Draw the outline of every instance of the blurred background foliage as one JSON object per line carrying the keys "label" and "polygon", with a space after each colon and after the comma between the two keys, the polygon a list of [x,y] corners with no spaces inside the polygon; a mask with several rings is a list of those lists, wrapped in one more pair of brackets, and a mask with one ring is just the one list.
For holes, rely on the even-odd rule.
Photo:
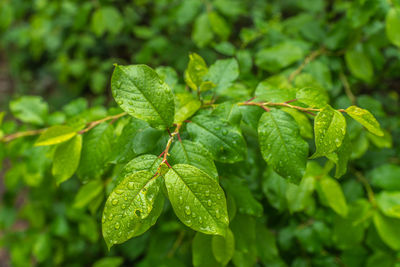
{"label": "blurred background foliage", "polygon": [[[55,0],[1,0],[0,5],[0,110],[0,135],[74,121],[78,124],[92,121],[114,113],[109,86],[114,64],[147,64],[157,69],[171,84],[183,87],[183,73],[187,65],[189,52],[199,53],[210,65],[217,59],[234,57],[239,61],[240,73],[238,81],[220,95],[222,99],[234,99],[251,95],[260,81],[267,79],[263,86],[282,86],[282,77],[288,78],[306,59],[310,59],[293,81],[297,87],[312,85],[326,90],[335,108],[342,108],[354,103],[371,111],[386,130],[383,139],[369,134],[357,124],[349,123],[351,139],[356,141],[351,156],[353,160],[348,172],[340,181],[351,213],[345,220],[325,207],[324,200],[317,197],[317,189],[308,186],[286,190],[287,185],[266,170],[258,151],[249,151],[249,158],[245,164],[236,164],[220,175],[237,175],[247,182],[235,193],[238,199],[250,197],[250,207],[238,205],[238,216],[231,228],[243,233],[236,238],[240,257],[230,264],[237,266],[399,266],[400,253],[400,101],[400,1],[374,0],[303,0],[266,1],[226,0],[95,0],[91,1]],[[1,172],[0,197],[0,266],[171,266],[191,266],[191,249],[194,232],[180,224],[171,212],[165,212],[157,226],[146,234],[115,247],[109,253],[101,236],[100,223],[101,206],[110,188],[91,183],[81,186],[78,178],[56,187],[49,169],[53,150],[46,147],[31,147],[35,139],[31,137],[0,145]],[[155,132],[149,140],[140,139],[138,151],[147,152],[154,148],[148,146],[160,139],[161,134]],[[384,215],[382,221],[371,223],[370,205],[379,207]],[[115,178],[116,170],[105,169],[104,180]],[[265,213],[255,221],[256,213],[260,205]],[[289,197],[296,193],[301,194],[298,198]],[[249,137],[247,142],[256,142]]]}

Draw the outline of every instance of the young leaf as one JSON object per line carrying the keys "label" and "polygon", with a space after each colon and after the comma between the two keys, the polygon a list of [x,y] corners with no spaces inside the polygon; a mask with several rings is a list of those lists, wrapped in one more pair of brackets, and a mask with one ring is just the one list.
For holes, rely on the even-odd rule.
{"label": "young leaf", "polygon": [[205,172],[217,181],[218,181],[218,173],[215,165],[212,159],[211,153],[202,145],[200,143],[196,143],[188,140],[184,140],[181,142],[176,142],[172,148],[170,153],[170,157],[168,161],[172,164],[188,164],[196,167]]}
{"label": "young leaf", "polygon": [[234,253],[235,247],[235,243],[234,236],[231,230],[228,228],[227,232],[225,237],[219,236],[213,236],[212,239],[212,248],[213,254],[216,260],[224,266],[228,264],[228,263],[232,258]]}
{"label": "young leaf", "polygon": [[335,180],[327,176],[325,176],[317,180],[320,187],[319,193],[320,193],[321,198],[322,198],[327,201],[327,203],[335,212],[343,217],[346,217],[348,213],[348,208],[347,203],[342,190],[339,183]]}
{"label": "young leaf", "polygon": [[215,91],[219,91],[223,90],[227,88],[238,78],[239,74],[239,67],[238,63],[236,59],[232,58],[232,59],[217,60],[214,64],[210,66],[208,73],[205,78],[216,85]]}
{"label": "young leaf", "polygon": [[199,90],[199,88],[203,81],[204,76],[207,74],[208,70],[207,66],[203,58],[197,54],[192,52],[189,56],[189,61],[188,66],[185,72],[185,81],[188,86],[194,90]]}
{"label": "young leaf", "polygon": [[317,88],[306,87],[301,89],[296,92],[296,99],[300,102],[305,104],[311,107],[315,107],[318,108],[323,107],[327,104],[328,104],[329,99],[327,94],[326,91],[321,90]]}
{"label": "young leaf", "polygon": [[199,110],[201,106],[201,102],[200,101],[196,99],[191,99],[193,100],[190,100],[181,106],[180,106],[175,115],[174,123],[181,123],[185,121],[185,120],[189,118],[193,115]]}
{"label": "young leaf", "polygon": [[174,117],[174,100],[172,92],[168,86],[158,75],[153,69],[145,65],[135,65],[125,66],[117,65],[112,75],[111,84],[113,95],[118,105],[129,114],[133,116],[148,122],[152,126],[156,128],[166,128],[172,126]]}
{"label": "young leaf", "polygon": [[70,140],[64,143],[58,145],[55,151],[53,158],[52,174],[56,179],[56,183],[59,184],[67,180],[74,174],[78,167],[80,161],[82,145],[82,135],[77,135]]}
{"label": "young leaf", "polygon": [[192,242],[192,262],[194,267],[221,267],[222,265],[216,261],[216,260],[213,254],[212,247],[212,240],[213,236],[208,235],[198,232],[197,232]]}
{"label": "young leaf", "polygon": [[399,219],[387,217],[383,215],[378,211],[377,210],[374,214],[373,218],[374,224],[376,228],[379,235],[386,244],[391,248],[396,251],[400,250],[400,221]]}
{"label": "young leaf", "polygon": [[400,9],[399,7],[395,7],[390,9],[386,16],[386,34],[390,42],[395,45],[399,47],[400,47],[400,31],[399,33],[400,25]]}
{"label": "young leaf", "polygon": [[226,163],[232,163],[243,160],[246,154],[246,144],[242,135],[239,130],[232,126],[227,122],[222,120],[214,116],[199,115],[192,118],[190,123],[187,124],[187,129],[193,140],[198,142],[205,146],[212,154],[214,158],[218,161]]}
{"label": "young leaf", "polygon": [[380,126],[378,121],[375,118],[368,110],[360,108],[356,106],[351,106],[346,109],[347,114],[364,126],[367,130],[374,134],[378,136],[383,136],[384,134]]}
{"label": "young leaf", "polygon": [[38,139],[35,143],[35,146],[45,146],[57,144],[64,142],[70,139],[76,135],[78,133],[73,128],[68,126],[62,125],[57,125],[51,127],[47,129],[40,135]]}
{"label": "young leaf", "polygon": [[327,155],[337,150],[341,146],[344,136],[346,132],[346,121],[343,115],[338,111],[333,109],[328,105],[318,113],[315,119],[314,126],[316,149],[316,153],[310,158],[315,158]]}
{"label": "young leaf", "polygon": [[193,166],[185,164],[177,164],[170,169],[165,176],[165,183],[167,188],[169,199],[176,214],[181,221],[186,225],[197,231],[207,234],[221,235],[225,236],[229,222],[225,197],[223,190],[216,181],[207,174],[199,169]]}
{"label": "young leaf", "polygon": [[79,166],[77,173],[80,178],[85,181],[91,179],[96,178],[101,176],[104,171],[109,157],[111,152],[111,145],[113,137],[113,126],[106,123],[102,123],[97,126],[90,131],[84,136],[83,141],[82,151],[81,158]]}
{"label": "young leaf", "polygon": [[158,197],[161,193],[161,188],[162,182],[161,177],[157,176],[147,171],[138,171],[124,178],[122,182],[115,188],[107,199],[103,213],[102,222],[102,230],[104,238],[109,248],[113,245],[124,242],[129,239],[142,233],[142,229],[143,225],[153,225],[162,211],[160,211],[155,214],[151,213],[160,203],[157,202]]}
{"label": "young leaf", "polygon": [[305,172],[308,153],[308,144],[301,138],[298,126],[294,119],[290,115],[279,109],[272,109],[271,111],[263,114],[259,122],[258,129],[258,134],[261,152],[265,161],[273,167],[275,171],[283,177],[294,183],[299,183]]}

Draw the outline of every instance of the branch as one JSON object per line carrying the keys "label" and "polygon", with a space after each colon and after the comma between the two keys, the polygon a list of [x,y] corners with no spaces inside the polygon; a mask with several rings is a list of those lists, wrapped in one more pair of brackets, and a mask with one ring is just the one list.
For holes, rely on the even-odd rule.
{"label": "branch", "polygon": [[300,66],[289,75],[288,81],[291,82],[292,82],[297,75],[300,74],[305,67],[306,66],[316,58],[327,51],[324,49],[326,48],[322,47],[319,49],[314,51],[308,56],[305,59]]}
{"label": "branch", "polygon": [[179,141],[180,140],[179,131],[182,125],[181,122],[179,125],[178,123],[174,131],[170,135],[170,137],[167,142],[166,146],[164,150],[159,156],[159,157],[163,156],[163,159],[158,168],[155,175],[157,175],[159,172],[163,163],[167,164],[168,167],[171,167],[170,166],[167,161],[167,157],[169,156],[169,150],[173,142],[175,136],[178,136]]}
{"label": "branch", "polygon": [[356,103],[356,98],[352,92],[348,81],[345,75],[341,72],[339,76],[342,83],[344,87],[345,91],[346,94],[349,99],[354,106]]}
{"label": "branch", "polygon": [[[40,134],[46,130],[48,128],[41,128],[43,129],[32,130],[21,132],[14,133],[9,135],[7,135],[0,139],[1,142],[8,142],[13,140],[19,138],[27,136],[32,136]],[[106,117],[102,119],[95,121],[90,122],[88,123],[86,128],[78,132],[80,134],[87,132],[99,124],[106,121],[111,120],[115,121],[116,120],[121,117],[126,115],[128,113],[124,112],[119,114]]]}
{"label": "branch", "polygon": [[[263,102],[253,102],[245,101],[247,102],[238,103],[238,105],[241,105],[258,106],[262,108],[268,112],[271,110],[267,107],[270,106],[270,107],[277,106],[285,107],[295,109],[309,114],[315,116],[315,114],[311,112],[318,112],[322,110],[323,109],[311,108],[306,108],[289,104],[290,103],[296,101],[294,100],[290,100],[288,101],[283,103]],[[338,109],[339,112],[342,112],[344,113],[347,112],[343,109]]]}

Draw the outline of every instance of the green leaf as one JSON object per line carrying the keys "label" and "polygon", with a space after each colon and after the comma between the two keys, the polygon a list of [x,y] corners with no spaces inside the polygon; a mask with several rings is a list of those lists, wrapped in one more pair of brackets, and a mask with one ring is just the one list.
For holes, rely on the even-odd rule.
{"label": "green leaf", "polygon": [[125,111],[132,116],[143,120],[147,122],[152,126],[156,128],[166,128],[172,126],[174,118],[174,100],[172,92],[168,86],[158,75],[153,69],[145,65],[135,65],[125,66],[117,65],[113,73],[111,81],[111,85],[114,98],[119,106]]}
{"label": "green leaf", "polygon": [[81,209],[85,207],[93,200],[103,192],[103,182],[100,180],[93,180],[82,186],[79,190],[75,197],[73,205],[74,208]]}
{"label": "green leaf", "polygon": [[[124,178],[122,182],[115,188],[107,199],[103,213],[102,222],[102,230],[104,238],[109,248],[113,245],[124,242],[132,237],[137,236],[143,233],[143,228],[147,229],[154,225],[162,210],[159,210],[159,206],[163,207],[163,204],[158,202],[159,195],[161,194],[161,188],[162,182],[161,177],[157,176],[147,171],[138,171]],[[152,211],[158,211],[155,213]]]}
{"label": "green leaf", "polygon": [[291,182],[300,183],[305,171],[308,153],[308,144],[301,138],[298,126],[294,119],[290,115],[279,109],[273,109],[269,112],[265,112],[260,119],[258,127],[258,134],[261,152],[265,161],[272,166],[277,173]]}
{"label": "green leaf", "polygon": [[375,118],[368,110],[360,108],[356,106],[351,106],[346,109],[346,113],[365,127],[369,131],[374,134],[378,136],[383,136],[384,134],[380,126],[378,121]]}
{"label": "green leaf", "polygon": [[44,131],[39,137],[35,143],[35,146],[45,146],[57,144],[64,142],[74,137],[77,133],[74,129],[68,126],[62,125],[57,125],[49,128]]}
{"label": "green leaf", "polygon": [[304,57],[304,53],[301,47],[294,43],[290,42],[284,42],[274,46],[265,48],[257,52],[255,56],[255,64],[262,69],[266,70],[270,72],[276,72],[283,68],[288,66],[303,58]]}
{"label": "green leaf", "polygon": [[201,48],[209,44],[212,40],[214,36],[213,33],[208,16],[205,12],[197,17],[193,25],[192,35],[192,39],[197,46]]}
{"label": "green leaf", "polygon": [[227,193],[228,193],[234,197],[239,212],[250,215],[255,216],[261,217],[263,213],[263,206],[255,199],[246,182],[246,181],[235,176],[230,177],[222,180],[223,186]]}
{"label": "green leaf", "polygon": [[399,30],[400,26],[400,9],[399,7],[395,7],[390,9],[386,16],[386,34],[390,42],[395,45],[399,47],[400,47],[400,34]]}
{"label": "green leaf", "polygon": [[400,191],[400,166],[399,166],[395,164],[391,164],[387,163],[380,166],[374,169],[370,172],[368,176],[371,178],[371,184],[375,187],[390,191]]}
{"label": "green leaf", "polygon": [[213,254],[212,247],[212,240],[213,236],[208,235],[197,232],[192,242],[192,262],[194,267],[218,267],[223,266],[219,263],[218,263]]}
{"label": "green leaf", "polygon": [[218,60],[210,66],[208,73],[205,78],[215,84],[216,86],[215,90],[218,92],[224,90],[232,85],[233,82],[238,78],[239,74],[239,66],[237,60],[233,58],[227,59]]}
{"label": "green leaf", "polygon": [[373,72],[373,66],[369,58],[366,54],[361,51],[355,50],[347,50],[345,56],[346,63],[351,73],[356,77],[366,82],[371,82],[374,73]]}
{"label": "green leaf", "polygon": [[177,164],[170,169],[165,176],[165,183],[167,188],[169,199],[176,214],[181,221],[186,225],[197,231],[207,234],[221,235],[225,236],[229,222],[225,197],[223,190],[216,181],[207,174],[199,169],[193,166],[185,164]]}
{"label": "green leaf", "polygon": [[282,110],[291,115],[297,123],[299,127],[300,133],[300,135],[304,138],[312,139],[313,137],[313,131],[312,126],[308,117],[303,113],[295,109],[289,108],[282,108]]}
{"label": "green leaf", "polygon": [[373,221],[379,235],[384,242],[391,248],[396,251],[400,250],[400,220],[398,219],[387,217],[381,214],[380,212],[376,211],[374,214]]}
{"label": "green leaf", "polygon": [[115,34],[119,33],[123,27],[124,21],[121,15],[117,9],[111,6],[105,6],[107,7],[102,7],[94,12],[91,23],[91,28],[94,33],[98,36],[102,36],[105,32],[109,32]]}
{"label": "green leaf", "polygon": [[[311,208],[312,208],[314,199],[312,198],[312,194],[315,188],[315,180],[313,176],[308,176],[306,171],[305,177],[301,181],[299,185],[296,185],[292,183],[287,183],[286,194],[286,198],[288,205],[289,209],[291,213],[298,212]],[[308,164],[308,166],[312,166],[312,164]]]}
{"label": "green leaf", "polygon": [[180,106],[178,110],[176,111],[175,116],[174,123],[182,123],[193,115],[199,110],[201,106],[201,102],[199,100],[195,99],[192,99]]}
{"label": "green leaf", "polygon": [[124,261],[125,260],[121,257],[105,257],[101,259],[96,261],[93,265],[93,267],[117,267],[121,266]]}
{"label": "green leaf", "polygon": [[172,148],[170,154],[170,158],[167,160],[172,164],[186,164],[194,166],[205,172],[217,181],[218,181],[218,173],[215,165],[212,159],[212,155],[204,146],[199,143],[196,143],[188,140],[184,140],[180,142],[176,142]]}
{"label": "green leaf", "polygon": [[337,150],[341,145],[346,132],[346,121],[343,115],[338,111],[333,109],[328,105],[318,113],[315,119],[314,126],[315,141],[316,145],[316,150],[315,154],[310,157],[315,158],[327,155]]}
{"label": "green leaf", "polygon": [[347,203],[340,185],[337,181],[333,179],[328,176],[324,176],[318,180],[317,179],[320,190],[318,192],[321,198],[327,201],[327,203],[335,212],[343,217],[346,217],[348,213],[348,208]]}
{"label": "green leaf", "polygon": [[97,126],[84,135],[83,140],[82,152],[79,167],[77,171],[78,176],[84,181],[96,178],[101,176],[106,168],[106,164],[111,153],[112,149],[113,129],[112,125],[106,123],[102,123]]}
{"label": "green leaf", "polygon": [[227,40],[230,34],[230,28],[227,24],[223,17],[222,17],[216,12],[213,11],[208,13],[209,22],[212,30],[216,35],[220,37],[221,40]]}
{"label": "green leaf", "polygon": [[336,152],[332,152],[332,153],[326,156],[336,164],[335,177],[339,178],[347,172],[347,168],[348,162],[350,158],[352,150],[352,146],[350,141],[349,134],[346,132],[341,145]]}
{"label": "green leaf", "polygon": [[51,256],[52,250],[52,241],[50,237],[50,234],[46,233],[42,233],[37,236],[37,238],[34,243],[32,248],[32,252],[38,262],[42,262],[44,261]]}
{"label": "green leaf", "polygon": [[256,226],[256,241],[257,251],[260,258],[262,262],[266,266],[273,263],[278,259],[279,259],[278,249],[276,244],[276,240],[274,234],[270,231],[261,223],[257,223]]}
{"label": "green leaf", "polygon": [[232,163],[243,160],[246,154],[246,143],[240,131],[227,122],[222,120],[215,116],[198,115],[192,118],[191,122],[187,124],[187,129],[193,140],[202,144],[211,152],[215,160],[226,163]]}
{"label": "green leaf", "polygon": [[399,191],[393,192],[384,191],[376,195],[376,201],[379,208],[382,212],[384,215],[400,219],[400,193]]}
{"label": "green leaf", "polygon": [[162,162],[162,158],[149,154],[145,154],[136,157],[127,163],[122,169],[120,173],[116,182],[118,185],[120,181],[126,177],[131,175],[136,172],[141,171],[147,171],[155,175],[159,166]]}
{"label": "green leaf", "polygon": [[326,92],[326,91],[316,88],[306,87],[301,89],[296,92],[296,100],[307,105],[310,107],[314,107],[319,108],[324,107],[327,103],[328,105],[329,98]]}
{"label": "green leaf", "polygon": [[268,201],[270,205],[279,211],[285,210],[287,206],[286,195],[287,181],[276,173],[271,166],[267,166],[265,170],[263,175],[262,186],[262,190]]}
{"label": "green leaf", "polygon": [[81,156],[82,144],[82,135],[77,135],[70,140],[64,143],[58,145],[54,153],[53,160],[52,173],[55,178],[58,185],[63,182],[69,179],[75,172],[78,168]]}
{"label": "green leaf", "polygon": [[38,96],[24,96],[10,102],[10,109],[15,117],[26,123],[31,123],[37,125],[44,125],[45,121],[48,114],[48,105],[44,102],[42,98]]}
{"label": "green leaf", "polygon": [[257,99],[265,101],[274,102],[283,102],[295,99],[296,97],[296,91],[290,84],[285,76],[281,75],[275,75],[264,80],[258,84],[254,93]]}
{"label": "green leaf", "polygon": [[203,81],[204,77],[208,72],[208,69],[206,63],[202,57],[195,53],[191,53],[189,56],[189,61],[188,66],[185,72],[185,81],[188,86],[194,90],[199,90],[199,88]]}
{"label": "green leaf", "polygon": [[212,239],[212,251],[214,256],[216,260],[224,266],[228,264],[228,263],[232,258],[234,253],[235,247],[235,243],[234,236],[231,230],[229,229],[228,229],[225,237],[219,236],[213,236]]}
{"label": "green leaf", "polygon": [[235,218],[231,223],[231,229],[234,235],[235,241],[235,250],[234,254],[233,259],[234,266],[255,266],[257,259],[256,234],[256,227],[254,218],[251,216],[249,216],[238,213]]}

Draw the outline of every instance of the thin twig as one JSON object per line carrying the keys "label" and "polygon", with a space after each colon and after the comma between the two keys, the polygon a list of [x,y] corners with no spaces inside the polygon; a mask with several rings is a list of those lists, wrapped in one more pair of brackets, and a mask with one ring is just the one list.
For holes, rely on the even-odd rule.
{"label": "thin twig", "polygon": [[322,47],[319,49],[314,51],[308,56],[305,59],[300,66],[289,75],[288,81],[291,82],[292,82],[297,75],[300,74],[305,67],[316,58],[322,54],[325,53],[325,49],[326,48]]}
{"label": "thin twig", "polygon": [[367,193],[367,194],[369,201],[373,207],[376,207],[376,202],[374,193],[367,179],[363,176],[361,172],[357,171],[356,170],[355,174],[357,178],[363,185]]}
{"label": "thin twig", "polygon": [[352,92],[348,81],[345,75],[341,72],[339,76],[342,83],[344,87],[345,91],[345,93],[353,105],[357,104],[356,103],[356,98],[354,94]]}
{"label": "thin twig", "polygon": [[168,252],[167,257],[169,258],[173,257],[176,251],[179,247],[181,244],[183,240],[185,235],[185,231],[180,231],[180,232],[170,251]]}
{"label": "thin twig", "polygon": [[[0,139],[1,142],[8,142],[18,138],[29,136],[39,135],[40,134],[46,130],[48,128],[41,128],[43,129],[32,130],[21,132],[14,133],[9,135],[7,135]],[[101,123],[109,120],[113,120],[113,122],[119,118],[126,115],[128,113],[124,112],[116,115],[110,116],[109,116],[99,120],[90,122],[87,124],[87,128],[84,129],[78,132],[80,134],[84,133],[90,130],[96,126]]]}

